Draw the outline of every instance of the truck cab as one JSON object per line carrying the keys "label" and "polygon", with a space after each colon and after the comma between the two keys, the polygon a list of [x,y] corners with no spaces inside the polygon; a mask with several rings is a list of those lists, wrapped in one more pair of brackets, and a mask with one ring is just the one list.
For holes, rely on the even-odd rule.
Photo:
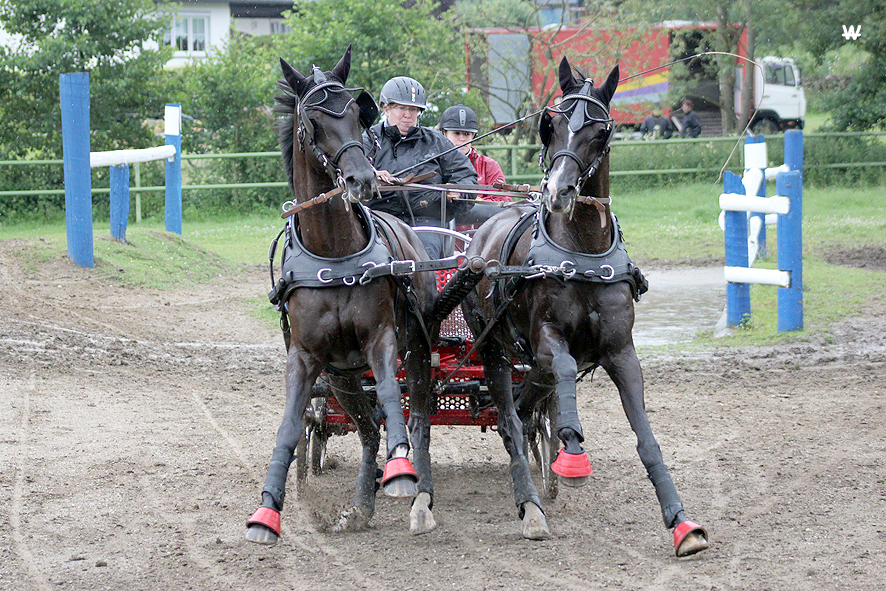
{"label": "truck cab", "polygon": [[[751,107],[757,109],[751,124],[752,132],[765,134],[794,129],[802,129],[805,123],[806,101],[799,68],[793,59],[768,56],[759,60],[763,70],[754,66],[754,97]],[[736,108],[741,104],[741,88],[740,77],[744,70],[739,68],[739,80],[736,86]]]}

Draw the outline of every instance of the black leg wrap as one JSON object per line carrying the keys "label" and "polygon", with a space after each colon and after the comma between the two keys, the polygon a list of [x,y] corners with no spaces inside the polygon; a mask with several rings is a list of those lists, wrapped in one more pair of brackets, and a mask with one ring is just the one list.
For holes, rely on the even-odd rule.
{"label": "black leg wrap", "polygon": [[[392,394],[379,395],[379,401],[381,405],[383,415],[386,419],[386,432],[387,456],[389,460],[397,446],[401,445],[405,445],[409,448],[409,442],[406,425],[402,418],[402,407],[400,403],[400,395],[399,385],[393,380],[393,385]],[[397,416],[400,420],[393,420]]]}
{"label": "black leg wrap", "polygon": [[272,508],[278,511],[282,511],[285,498],[285,488],[289,467],[294,457],[291,451],[285,448],[274,448],[262,494],[263,504],[267,503],[268,499],[265,496],[269,496],[273,504]]}
{"label": "black leg wrap", "polygon": [[370,508],[374,510],[376,493],[379,487],[375,477],[378,470],[377,462],[373,461],[362,461],[359,468],[355,498],[355,505]]}
{"label": "black leg wrap", "polygon": [[523,519],[525,513],[523,505],[527,501],[532,502],[541,508],[541,503],[539,495],[529,475],[529,464],[525,456],[512,459],[510,466],[511,477],[514,484],[515,503],[518,509],[518,515],[520,519]]}
{"label": "black leg wrap", "polygon": [[433,495],[433,488],[430,453],[417,447],[413,451],[413,461],[415,470],[419,476],[419,480],[417,484],[417,488],[418,492],[426,492]]}
{"label": "black leg wrap", "polygon": [[679,514],[683,513],[683,507],[674,485],[668,469],[663,463],[648,470],[648,476],[655,488],[656,494],[661,507],[665,526],[669,529],[673,528],[677,523]]}
{"label": "black leg wrap", "polygon": [[583,434],[577,410],[577,388],[575,379],[577,375],[577,365],[574,359],[570,355],[561,353],[555,356],[552,361],[552,368],[554,375],[558,377],[556,384],[556,393],[559,404],[559,410],[557,419],[558,432],[566,428],[572,429],[577,435],[580,442],[584,441]]}

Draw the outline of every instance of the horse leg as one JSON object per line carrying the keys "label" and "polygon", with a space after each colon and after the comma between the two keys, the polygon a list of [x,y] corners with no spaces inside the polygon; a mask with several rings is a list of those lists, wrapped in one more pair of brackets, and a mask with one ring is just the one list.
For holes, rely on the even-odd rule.
{"label": "horse leg", "polygon": [[433,502],[433,485],[429,447],[430,443],[430,415],[432,400],[429,366],[430,349],[420,330],[413,330],[410,335],[416,335],[410,341],[405,362],[406,379],[410,397],[410,413],[408,426],[413,449],[413,458],[418,478],[417,489],[418,493],[413,502],[410,514],[410,532],[415,535],[427,533],[435,529],[437,525],[432,512]]}
{"label": "horse leg", "polygon": [[382,480],[385,494],[395,497],[414,497],[417,493],[416,484],[418,477],[408,458],[409,443],[401,400],[400,386],[396,378],[397,359],[396,355],[397,349],[393,328],[375,340],[373,345],[367,352],[367,358],[376,380],[376,392],[382,416],[385,420],[387,451],[387,459]]}
{"label": "horse leg", "polygon": [[512,367],[500,346],[491,340],[483,344],[478,352],[483,364],[486,382],[490,393],[498,409],[498,430],[510,459],[510,470],[518,514],[522,522],[522,534],[524,538],[538,540],[551,538],[551,533],[547,525],[538,492],[531,478],[529,463],[524,452],[523,425],[518,416],[512,392]]}
{"label": "horse leg", "polygon": [[358,473],[356,489],[352,507],[343,511],[338,522],[332,530],[336,532],[364,530],[375,511],[376,482],[378,467],[376,459],[380,444],[380,421],[376,405],[364,394],[359,375],[347,379],[341,378],[333,380],[337,392],[348,392],[337,396],[338,401],[350,417],[355,421],[363,450],[362,459]]}
{"label": "horse leg", "polygon": [[634,348],[630,345],[620,353],[603,360],[601,364],[617,387],[623,407],[632,429],[637,437],[637,450],[641,460],[654,487],[661,508],[665,526],[669,529],[674,528],[675,550],[677,556],[686,556],[709,548],[706,531],[700,526],[686,519],[683,506],[668,469],[664,463],[661,451],[651,429],[645,407],[642,370]]}
{"label": "horse leg", "polygon": [[557,417],[558,435],[564,445],[551,467],[565,485],[575,487],[586,485],[592,470],[588,458],[581,444],[584,438],[577,410],[577,363],[569,352],[565,340],[558,330],[549,325],[540,329],[541,334],[538,358],[541,366],[549,362],[555,381],[555,390],[558,401],[558,413]]}
{"label": "horse leg", "polygon": [[302,357],[294,346],[288,351],[287,361],[286,380],[287,398],[282,422],[277,432],[276,445],[272,453],[268,472],[263,489],[261,506],[250,518],[247,523],[247,540],[258,543],[267,544],[275,544],[280,536],[280,513],[284,505],[286,481],[290,465],[299,439],[304,436],[303,416],[312,391],[312,386],[320,372],[320,368]]}

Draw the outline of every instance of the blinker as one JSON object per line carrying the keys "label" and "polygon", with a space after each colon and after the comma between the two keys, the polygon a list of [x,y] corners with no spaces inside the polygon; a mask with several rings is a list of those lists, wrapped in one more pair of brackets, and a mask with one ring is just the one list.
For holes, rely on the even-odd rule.
{"label": "blinker", "polygon": [[[571,132],[577,132],[586,124],[585,111],[585,105],[576,101],[575,107],[569,121],[568,126]],[[589,78],[586,78],[581,89],[577,94],[579,96],[591,96],[591,90],[593,87],[593,80]]]}

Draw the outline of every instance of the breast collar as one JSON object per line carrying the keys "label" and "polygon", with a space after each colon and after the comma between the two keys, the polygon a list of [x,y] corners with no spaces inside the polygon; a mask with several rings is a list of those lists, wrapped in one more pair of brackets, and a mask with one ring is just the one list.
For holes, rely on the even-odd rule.
{"label": "breast collar", "polygon": [[301,241],[298,229],[297,216],[293,216],[287,226],[282,259],[282,280],[287,284],[280,301],[286,302],[293,289],[300,287],[326,287],[353,286],[363,277],[366,271],[380,265],[391,264],[393,258],[388,248],[381,239],[370,211],[363,204],[354,204],[364,226],[368,231],[369,237],[367,246],[359,252],[342,257],[329,258],[316,255],[308,251]]}
{"label": "breast collar", "polygon": [[[610,213],[615,235],[612,244],[605,252],[598,254],[581,253],[568,250],[555,243],[548,234],[544,221],[549,214],[543,205],[536,208],[533,214],[527,213],[512,228],[503,244],[500,260],[507,261],[512,255],[521,236],[532,226],[532,237],[524,264],[520,266],[499,268],[498,273],[501,277],[519,275],[528,279],[545,278],[555,278],[567,281],[610,283],[629,281],[636,300],[648,287],[646,280],[632,262],[627,252],[616,216]],[[499,286],[504,287],[503,281],[498,281]]]}
{"label": "breast collar", "polygon": [[534,215],[533,232],[525,265],[547,269],[567,280],[587,281],[608,283],[627,279],[633,276],[634,267],[623,242],[622,234],[615,215],[610,213],[615,236],[609,248],[605,252],[598,254],[581,253],[568,250],[555,243],[548,234],[544,221],[548,214],[546,207],[540,206]]}

